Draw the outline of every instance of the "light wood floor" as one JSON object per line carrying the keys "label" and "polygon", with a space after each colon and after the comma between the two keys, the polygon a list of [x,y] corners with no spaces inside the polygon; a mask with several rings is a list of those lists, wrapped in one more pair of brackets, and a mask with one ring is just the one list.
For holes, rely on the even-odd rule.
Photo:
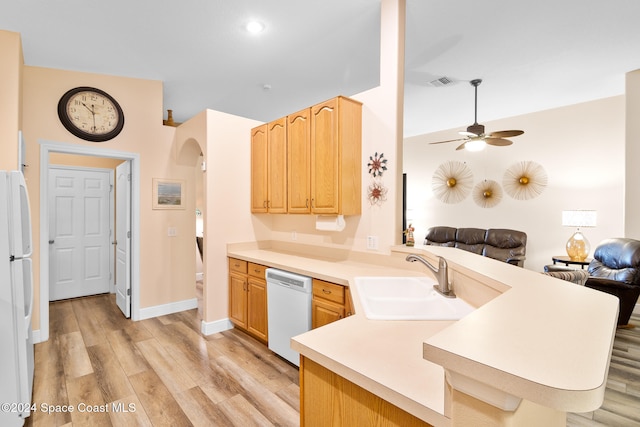
{"label": "light wood floor", "polygon": [[[267,347],[243,333],[233,330],[205,337],[200,334],[200,323],[196,310],[135,322],[125,319],[116,307],[113,296],[102,295],[50,303],[50,339],[35,346],[35,372],[33,400],[38,408],[27,420],[26,425],[41,426],[186,426],[190,425],[215,426],[299,426],[299,389],[297,368],[270,352]],[[43,405],[73,405],[76,411],[44,413]],[[94,407],[98,410],[107,408],[109,412],[87,412]]]}
{"label": "light wood floor", "polygon": [[640,313],[634,312],[630,322],[636,328],[628,329],[617,329],[603,405],[597,411],[581,414],[569,414],[567,424],[572,427],[587,426],[600,426],[640,427]]}
{"label": "light wood floor", "polygon": [[[35,346],[35,372],[33,400],[38,408],[27,421],[26,426],[168,426],[199,425],[206,426],[299,425],[299,397],[298,370],[272,353],[262,344],[245,334],[233,330],[205,337],[200,334],[200,323],[197,309],[171,315],[135,322],[125,319],[117,308],[113,296],[102,295],[50,303],[50,340]],[[568,414],[567,426],[603,426],[640,427],[640,313],[635,313],[631,321],[636,327],[632,329],[619,329],[616,335],[604,403],[600,409],[588,414]],[[43,405],[74,405],[75,411],[46,413],[41,410]],[[80,412],[82,405],[110,411],[101,413]]]}

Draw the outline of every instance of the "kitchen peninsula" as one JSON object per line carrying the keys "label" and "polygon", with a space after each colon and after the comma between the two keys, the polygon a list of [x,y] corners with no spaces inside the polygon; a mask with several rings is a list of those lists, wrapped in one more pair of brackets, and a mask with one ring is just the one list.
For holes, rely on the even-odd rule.
{"label": "kitchen peninsula", "polygon": [[277,242],[266,242],[258,244],[232,244],[228,246],[228,256],[287,270],[347,286],[358,276],[431,276],[425,268],[403,260],[408,253],[419,253],[435,264],[438,255],[447,259],[454,290],[458,296],[478,309],[459,321],[372,321],[363,316],[356,288],[351,289],[356,314],[293,338],[292,348],[301,353],[301,415],[304,425],[314,425],[308,421],[322,415],[334,422],[347,412],[323,404],[320,396],[305,399],[305,386],[315,386],[304,378],[307,365],[316,372],[318,367],[335,376],[416,418],[425,425],[444,426],[463,426],[474,420],[501,425],[544,420],[545,425],[564,425],[566,412],[583,412],[596,409],[602,402],[616,324],[618,303],[615,297],[530,271],[452,248],[434,247],[392,247],[390,255],[360,253]]}

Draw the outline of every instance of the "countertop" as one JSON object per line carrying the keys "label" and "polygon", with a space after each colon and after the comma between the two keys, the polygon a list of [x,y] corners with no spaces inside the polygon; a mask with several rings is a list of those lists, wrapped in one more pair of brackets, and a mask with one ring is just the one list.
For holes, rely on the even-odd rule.
{"label": "countertop", "polygon": [[376,321],[367,319],[362,313],[356,287],[351,289],[355,315],[292,338],[293,349],[410,413],[435,426],[446,426],[451,421],[445,416],[444,372],[466,379],[492,385],[503,392],[563,411],[582,412],[596,409],[602,402],[615,330],[618,306],[617,297],[457,249],[430,246],[394,247],[390,256],[342,253],[336,258],[332,251],[301,251],[244,244],[228,245],[228,256],[299,273],[347,286],[358,276],[431,276],[428,270],[401,261],[407,253],[419,253],[434,261],[437,255],[447,258],[454,289],[460,297],[478,308],[460,321]]}

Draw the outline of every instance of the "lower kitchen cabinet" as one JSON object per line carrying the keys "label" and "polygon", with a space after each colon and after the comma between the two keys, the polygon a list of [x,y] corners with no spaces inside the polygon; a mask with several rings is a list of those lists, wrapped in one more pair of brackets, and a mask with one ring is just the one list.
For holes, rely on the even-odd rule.
{"label": "lower kitchen cabinet", "polygon": [[303,356],[301,360],[300,371],[301,425],[305,427],[317,427],[332,426],[339,427],[356,426],[395,427],[399,426],[408,427],[429,427],[427,423],[344,378],[315,362]]}
{"label": "lower kitchen cabinet", "polygon": [[235,326],[249,333],[265,343],[268,341],[267,304],[266,282],[264,276],[265,266],[229,257],[229,318]]}
{"label": "lower kitchen cabinet", "polygon": [[353,314],[350,293],[348,287],[332,283],[317,279],[313,279],[312,317],[312,328],[316,328],[346,317]]}

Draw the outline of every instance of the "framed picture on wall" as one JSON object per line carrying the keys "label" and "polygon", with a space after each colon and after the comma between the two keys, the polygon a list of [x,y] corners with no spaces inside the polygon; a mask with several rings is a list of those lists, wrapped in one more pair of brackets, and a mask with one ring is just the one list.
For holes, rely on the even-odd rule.
{"label": "framed picture on wall", "polygon": [[185,209],[185,180],[178,180],[157,178],[153,178],[153,209]]}

